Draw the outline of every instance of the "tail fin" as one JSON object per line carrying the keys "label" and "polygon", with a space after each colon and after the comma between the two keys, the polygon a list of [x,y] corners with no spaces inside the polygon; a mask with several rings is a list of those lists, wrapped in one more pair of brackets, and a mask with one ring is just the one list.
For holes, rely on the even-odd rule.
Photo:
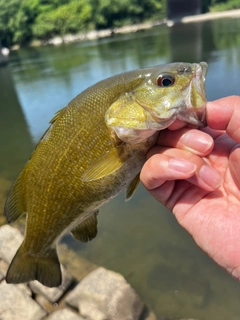
{"label": "tail fin", "polygon": [[25,248],[23,243],[17,252],[12,261],[7,272],[6,279],[6,283],[19,283],[28,282],[33,280],[37,280],[46,286],[51,287],[56,287],[61,285],[62,280],[60,266],[56,250],[51,248],[48,253],[44,256],[40,257],[33,256],[29,254]]}

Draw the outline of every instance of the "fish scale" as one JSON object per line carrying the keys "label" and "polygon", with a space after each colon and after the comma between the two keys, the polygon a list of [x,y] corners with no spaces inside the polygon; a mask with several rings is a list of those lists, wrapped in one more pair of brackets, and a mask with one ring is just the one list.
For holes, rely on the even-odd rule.
{"label": "fish scale", "polygon": [[27,217],[24,241],[10,264],[6,278],[7,283],[18,283],[36,280],[49,287],[59,286],[61,282],[61,271],[56,249],[56,242],[66,231],[71,231],[74,237],[83,242],[91,240],[97,235],[97,215],[100,207],[127,187],[127,199],[131,198],[139,182],[139,173],[145,161],[146,155],[150,148],[156,144],[159,130],[166,128],[178,118],[196,126],[203,126],[206,100],[204,86],[207,64],[203,62],[199,64],[175,63],[127,72],[104,80],[85,90],[70,102],[68,106],[58,112],[50,123],[50,127],[44,134],[23,170],[13,185],[6,200],[5,211],[8,222],[12,222],[25,213]]}

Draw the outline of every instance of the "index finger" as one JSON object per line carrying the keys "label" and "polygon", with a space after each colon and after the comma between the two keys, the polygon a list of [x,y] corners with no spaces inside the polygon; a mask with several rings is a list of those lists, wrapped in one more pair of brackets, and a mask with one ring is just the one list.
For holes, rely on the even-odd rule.
{"label": "index finger", "polygon": [[225,130],[230,137],[237,142],[240,142],[240,96],[229,96],[231,97],[226,97],[212,102],[208,102],[206,108],[206,118],[208,126],[213,129],[218,130]]}

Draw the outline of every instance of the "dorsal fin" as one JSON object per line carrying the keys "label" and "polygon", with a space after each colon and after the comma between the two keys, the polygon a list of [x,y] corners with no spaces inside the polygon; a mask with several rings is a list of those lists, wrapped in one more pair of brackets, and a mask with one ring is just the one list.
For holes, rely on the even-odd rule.
{"label": "dorsal fin", "polygon": [[23,172],[22,172],[12,186],[10,190],[5,203],[4,212],[8,223],[11,223],[18,219],[25,211],[24,205],[23,202],[23,195],[22,184]]}
{"label": "dorsal fin", "polygon": [[51,125],[52,124],[60,117],[62,113],[64,113],[67,107],[65,107],[55,113],[54,117],[50,120]]}
{"label": "dorsal fin", "polygon": [[[62,114],[63,114],[67,107],[65,107],[55,113],[55,116],[51,119],[49,123],[50,123],[50,125],[46,130],[42,136],[39,143],[41,143],[43,141],[48,139],[50,135],[51,130],[53,125]],[[36,149],[38,145],[38,143],[35,149],[36,151]]]}

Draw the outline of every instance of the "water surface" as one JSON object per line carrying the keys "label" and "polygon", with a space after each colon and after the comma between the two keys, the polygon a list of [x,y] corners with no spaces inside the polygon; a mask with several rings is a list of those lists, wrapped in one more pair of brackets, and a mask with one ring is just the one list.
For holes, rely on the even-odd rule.
{"label": "water surface", "polygon": [[[85,88],[104,78],[123,71],[176,61],[200,62],[205,60],[209,65],[209,69],[206,84],[208,100],[235,94],[240,95],[240,19],[223,19],[213,21],[181,25],[176,25],[171,28],[163,26],[140,32],[103,39],[60,46],[24,49],[11,53],[9,68],[0,68],[0,126],[1,130],[0,141],[1,150],[0,171],[0,181],[13,180],[27,160],[34,146],[48,126],[48,122],[54,114]],[[75,251],[97,264],[122,273],[132,285],[146,303],[150,305],[158,316],[166,316],[201,319],[240,320],[240,285],[210,260],[196,245],[191,238],[177,223],[171,213],[153,199],[141,186],[130,202],[124,203],[124,193],[102,208],[99,217],[99,233],[96,239],[88,244],[81,244],[68,235],[63,238]]]}

